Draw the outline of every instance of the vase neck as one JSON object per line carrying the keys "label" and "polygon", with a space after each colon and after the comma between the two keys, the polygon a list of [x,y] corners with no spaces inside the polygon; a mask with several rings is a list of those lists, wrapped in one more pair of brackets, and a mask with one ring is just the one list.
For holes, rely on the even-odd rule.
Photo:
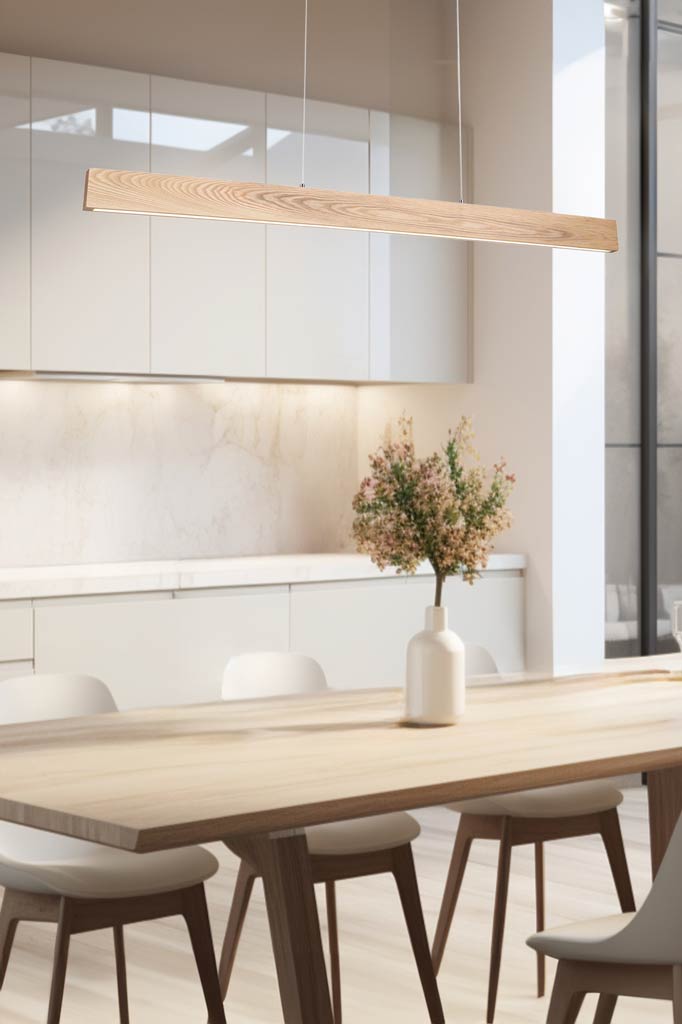
{"label": "vase neck", "polygon": [[444,631],[448,629],[448,611],[447,607],[439,606],[440,607],[432,606],[426,608],[425,623],[425,629],[436,632]]}

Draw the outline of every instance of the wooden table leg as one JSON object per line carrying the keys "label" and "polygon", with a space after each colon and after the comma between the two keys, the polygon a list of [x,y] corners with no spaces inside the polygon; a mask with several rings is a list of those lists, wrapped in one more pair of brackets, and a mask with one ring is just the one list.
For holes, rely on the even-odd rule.
{"label": "wooden table leg", "polygon": [[254,866],[262,876],[285,1024],[333,1024],[333,1018],[310,861],[305,833],[299,830],[272,834],[268,836],[225,840],[227,847]]}
{"label": "wooden table leg", "polygon": [[650,838],[653,876],[656,875],[679,817],[682,812],[682,766],[648,772],[647,776],[650,828]]}

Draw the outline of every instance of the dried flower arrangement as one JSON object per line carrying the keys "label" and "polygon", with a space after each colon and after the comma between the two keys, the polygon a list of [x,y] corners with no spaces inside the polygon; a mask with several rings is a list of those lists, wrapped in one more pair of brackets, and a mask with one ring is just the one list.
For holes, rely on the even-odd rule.
{"label": "dried flower arrangement", "polygon": [[397,440],[387,439],[370,457],[370,473],[362,482],[353,500],[354,519],[353,534],[359,551],[369,554],[381,570],[392,565],[400,573],[414,573],[421,562],[428,559],[436,576],[435,606],[441,606],[443,584],[448,576],[462,574],[466,581],[473,583],[487,563],[494,537],[510,526],[512,516],[505,506],[516,479],[502,460],[487,474],[473,445],[473,432],[470,418],[463,417],[455,430],[450,432],[444,449],[425,458],[416,457],[411,420],[403,416],[400,420]]}

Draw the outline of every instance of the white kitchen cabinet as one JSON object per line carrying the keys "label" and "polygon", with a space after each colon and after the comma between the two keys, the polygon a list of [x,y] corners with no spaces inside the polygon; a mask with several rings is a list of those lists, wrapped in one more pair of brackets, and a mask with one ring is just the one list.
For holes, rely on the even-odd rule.
{"label": "white kitchen cabinet", "polygon": [[303,652],[317,659],[324,669],[330,686],[341,689],[401,686],[404,680],[405,648],[408,640],[421,627],[422,609],[417,601],[412,601],[404,579],[391,578],[384,580],[366,580],[294,585],[291,592],[291,645],[293,650]]}
{"label": "white kitchen cabinet", "polygon": [[0,237],[2,241],[0,245],[0,370],[30,369],[30,321],[29,317],[30,269],[30,59],[12,54],[0,54]]}
{"label": "white kitchen cabinet", "polygon": [[[369,235],[365,232],[272,225],[267,227],[267,374],[273,378],[363,380],[369,377]],[[369,111],[328,103],[312,101],[308,103],[305,166],[305,183],[310,186],[367,193],[369,186]],[[301,182],[301,101],[290,97],[267,95],[267,182],[299,186]]]}
{"label": "white kitchen cabinet", "polygon": [[[425,608],[434,602],[434,580],[423,578],[412,578],[294,585],[291,596],[291,648],[312,655],[322,664],[331,687],[343,689],[402,686],[404,681],[406,647],[410,637],[423,628]],[[472,588],[459,579],[450,579],[446,585],[445,599],[449,612],[450,627],[466,642],[486,646],[503,672],[521,671],[524,667],[523,634],[524,611],[523,596],[524,579],[520,574],[497,574],[481,578]]]}
{"label": "white kitchen cabinet", "polygon": [[33,612],[29,601],[10,601],[0,603],[0,662],[16,662],[29,661],[33,659]]}
{"label": "white kitchen cabinet", "polygon": [[[152,373],[265,377],[265,225],[188,219],[151,218],[151,367]],[[152,76],[151,85],[151,170],[160,172],[226,180],[265,181],[265,97],[263,93]]]}
{"label": "white kitchen cabinet", "polygon": [[141,74],[34,58],[32,65],[32,363],[34,370],[144,373],[149,371],[149,223],[146,217],[88,213],[82,211],[85,171],[89,167],[149,170],[149,77]]}
{"label": "white kitchen cabinet", "polygon": [[289,597],[287,588],[253,588],[175,599],[170,594],[147,596],[122,595],[113,599],[70,600],[39,602],[35,609],[35,663],[37,672],[84,672],[101,678],[111,689],[120,708],[197,703],[219,700],[223,669],[230,655],[247,650],[287,650],[289,635]]}
{"label": "white kitchen cabinet", "polygon": [[[370,278],[372,318],[371,349],[371,377],[376,380],[447,383],[470,380],[471,243],[424,237],[376,234],[372,236]],[[456,130],[454,126],[421,119],[372,111],[370,117],[372,164],[371,191],[375,193],[454,201],[459,200],[459,166]]]}
{"label": "white kitchen cabinet", "polygon": [[30,675],[33,673],[33,661],[25,661],[19,662],[13,661],[11,662],[0,662],[0,686],[3,680]]}

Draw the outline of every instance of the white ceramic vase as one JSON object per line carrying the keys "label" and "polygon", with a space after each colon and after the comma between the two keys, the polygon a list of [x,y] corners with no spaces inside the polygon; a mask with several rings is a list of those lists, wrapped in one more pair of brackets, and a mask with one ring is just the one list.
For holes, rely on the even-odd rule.
{"label": "white ceramic vase", "polygon": [[463,641],[448,627],[448,608],[431,606],[426,609],[425,629],[414,636],[409,642],[407,650],[406,683],[406,717],[409,724],[427,726],[442,726],[455,724],[463,715],[465,707],[465,653]]}

